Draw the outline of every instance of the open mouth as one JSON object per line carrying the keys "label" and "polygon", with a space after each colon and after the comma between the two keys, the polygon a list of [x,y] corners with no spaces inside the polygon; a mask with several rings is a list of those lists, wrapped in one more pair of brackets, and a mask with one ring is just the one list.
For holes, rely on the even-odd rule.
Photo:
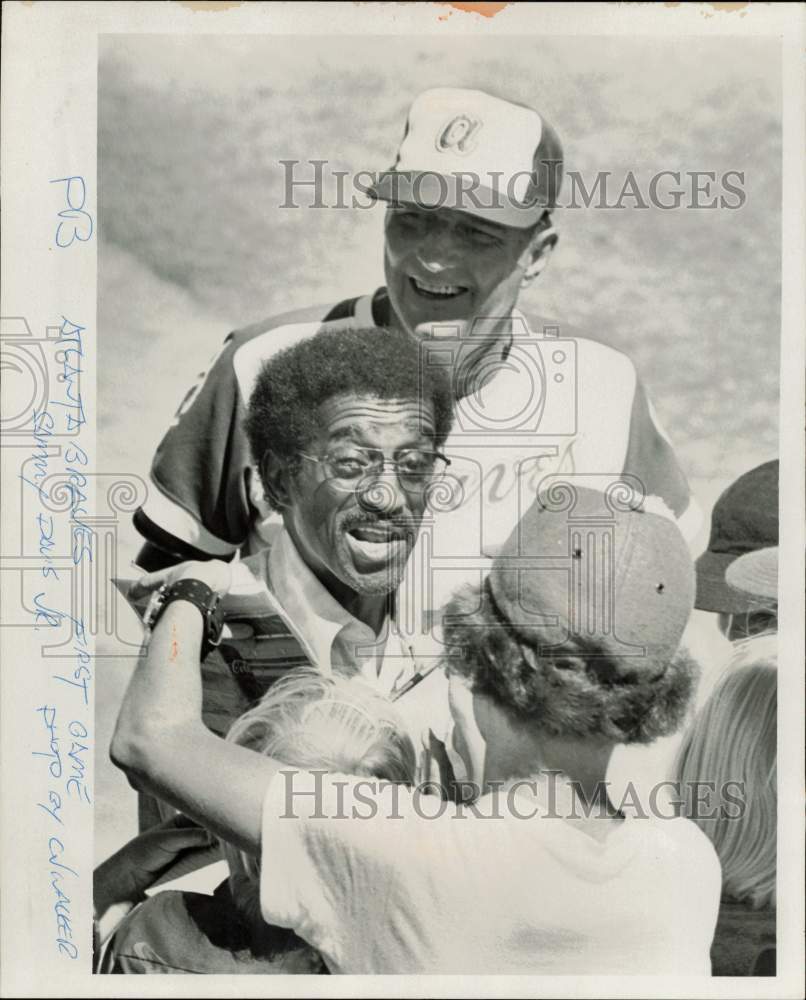
{"label": "open mouth", "polygon": [[441,284],[426,282],[412,276],[409,279],[411,285],[415,292],[422,297],[431,300],[446,300],[455,299],[469,290],[463,286],[447,284]]}
{"label": "open mouth", "polygon": [[363,524],[349,528],[345,535],[346,541],[357,562],[364,564],[387,564],[396,559],[405,559],[408,551],[406,536],[391,525]]}

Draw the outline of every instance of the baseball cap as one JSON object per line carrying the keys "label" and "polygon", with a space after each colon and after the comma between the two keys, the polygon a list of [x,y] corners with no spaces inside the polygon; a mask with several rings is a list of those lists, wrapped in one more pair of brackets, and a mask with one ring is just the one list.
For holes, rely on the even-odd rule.
{"label": "baseball cap", "polygon": [[376,199],[414,203],[426,208],[452,208],[508,226],[526,228],[538,222],[545,210],[555,207],[562,179],[562,147],[556,131],[536,110],[473,89],[437,88],[422,92],[411,105],[403,137],[394,166],[380,176],[367,193]]}
{"label": "baseball cap", "polygon": [[604,493],[564,481],[539,494],[496,557],[487,581],[496,609],[524,643],[540,654],[573,639],[597,657],[606,657],[619,666],[618,680],[650,671],[652,676],[663,673],[677,649],[693,607],[695,584],[693,564],[686,543],[674,519],[665,509],[629,489]]}
{"label": "baseball cap", "polygon": [[725,574],[729,565],[741,555],[761,549],[778,545],[778,493],[779,461],[773,460],[752,469],[740,477],[721,494],[713,508],[708,548],[696,561],[697,589],[695,606],[700,610],[736,614],[750,610],[754,603],[753,597],[733,589],[726,581]]}
{"label": "baseball cap", "polygon": [[766,600],[777,601],[778,591],[778,547],[769,546],[737,557],[728,567],[725,573],[726,581],[730,587],[754,598],[756,603]]}

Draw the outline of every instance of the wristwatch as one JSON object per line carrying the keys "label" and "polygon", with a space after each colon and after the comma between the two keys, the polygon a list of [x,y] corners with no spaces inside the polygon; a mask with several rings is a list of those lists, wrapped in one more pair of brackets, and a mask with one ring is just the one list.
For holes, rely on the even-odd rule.
{"label": "wristwatch", "polygon": [[168,605],[178,600],[185,601],[194,605],[201,613],[204,624],[204,631],[201,650],[201,659],[205,659],[213,648],[219,645],[223,628],[223,611],[221,607],[221,596],[205,583],[197,579],[185,579],[169,584],[165,584],[154,593],[143,617],[143,624],[152,631]]}

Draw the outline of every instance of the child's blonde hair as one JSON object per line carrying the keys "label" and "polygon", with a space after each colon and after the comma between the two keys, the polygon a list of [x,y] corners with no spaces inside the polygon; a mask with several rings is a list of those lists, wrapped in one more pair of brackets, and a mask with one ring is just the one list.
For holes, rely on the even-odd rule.
{"label": "child's blonde hair", "polygon": [[[325,676],[310,666],[295,669],[272,686],[259,703],[234,722],[226,737],[230,741],[303,770],[314,769],[408,783],[414,782],[416,759],[414,747],[397,716],[391,702],[358,679],[335,675]],[[259,920],[259,863],[254,857],[222,842],[224,853],[229,865],[231,893],[239,909],[251,920]]]}
{"label": "child's blonde hair", "polygon": [[[714,782],[718,796],[713,804],[720,814],[700,816],[690,809],[690,817],[711,838],[720,859],[723,877],[723,898],[748,903],[755,908],[775,905],[776,875],[777,786],[777,633],[765,633],[736,643],[734,656],[725,674],[714,689],[685,738],[678,757],[677,776],[684,792],[695,782]],[[724,800],[720,794],[728,782],[742,782],[743,813],[737,817],[729,799]]]}

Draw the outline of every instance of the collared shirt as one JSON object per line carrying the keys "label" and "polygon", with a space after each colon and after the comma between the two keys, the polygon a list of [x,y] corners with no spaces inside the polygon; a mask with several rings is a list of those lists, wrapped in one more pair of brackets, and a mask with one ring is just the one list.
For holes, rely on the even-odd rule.
{"label": "collared shirt", "polygon": [[[383,695],[392,696],[418,672],[426,673],[443,651],[430,633],[404,637],[392,617],[387,617],[379,636],[345,609],[321,583],[304,561],[287,531],[283,529],[274,536],[270,547],[235,564],[232,597],[258,588],[293,635],[310,662],[325,674],[335,672],[359,676]],[[462,763],[453,750],[451,738],[453,727],[449,704],[447,679],[442,669],[434,669],[417,685],[395,702],[395,706],[418,752],[420,778],[437,778],[438,766],[432,758],[433,738],[445,745],[455,775],[460,781],[465,777]]]}
{"label": "collared shirt", "polygon": [[349,675],[358,674],[369,684],[386,695],[391,694],[409,679],[416,669],[412,651],[407,649],[391,617],[387,617],[379,635],[344,608],[321,583],[302,558],[288,532],[284,528],[276,536],[270,548],[244,560],[244,564],[264,582],[281,606],[285,620],[319,670],[328,675],[333,671]]}

